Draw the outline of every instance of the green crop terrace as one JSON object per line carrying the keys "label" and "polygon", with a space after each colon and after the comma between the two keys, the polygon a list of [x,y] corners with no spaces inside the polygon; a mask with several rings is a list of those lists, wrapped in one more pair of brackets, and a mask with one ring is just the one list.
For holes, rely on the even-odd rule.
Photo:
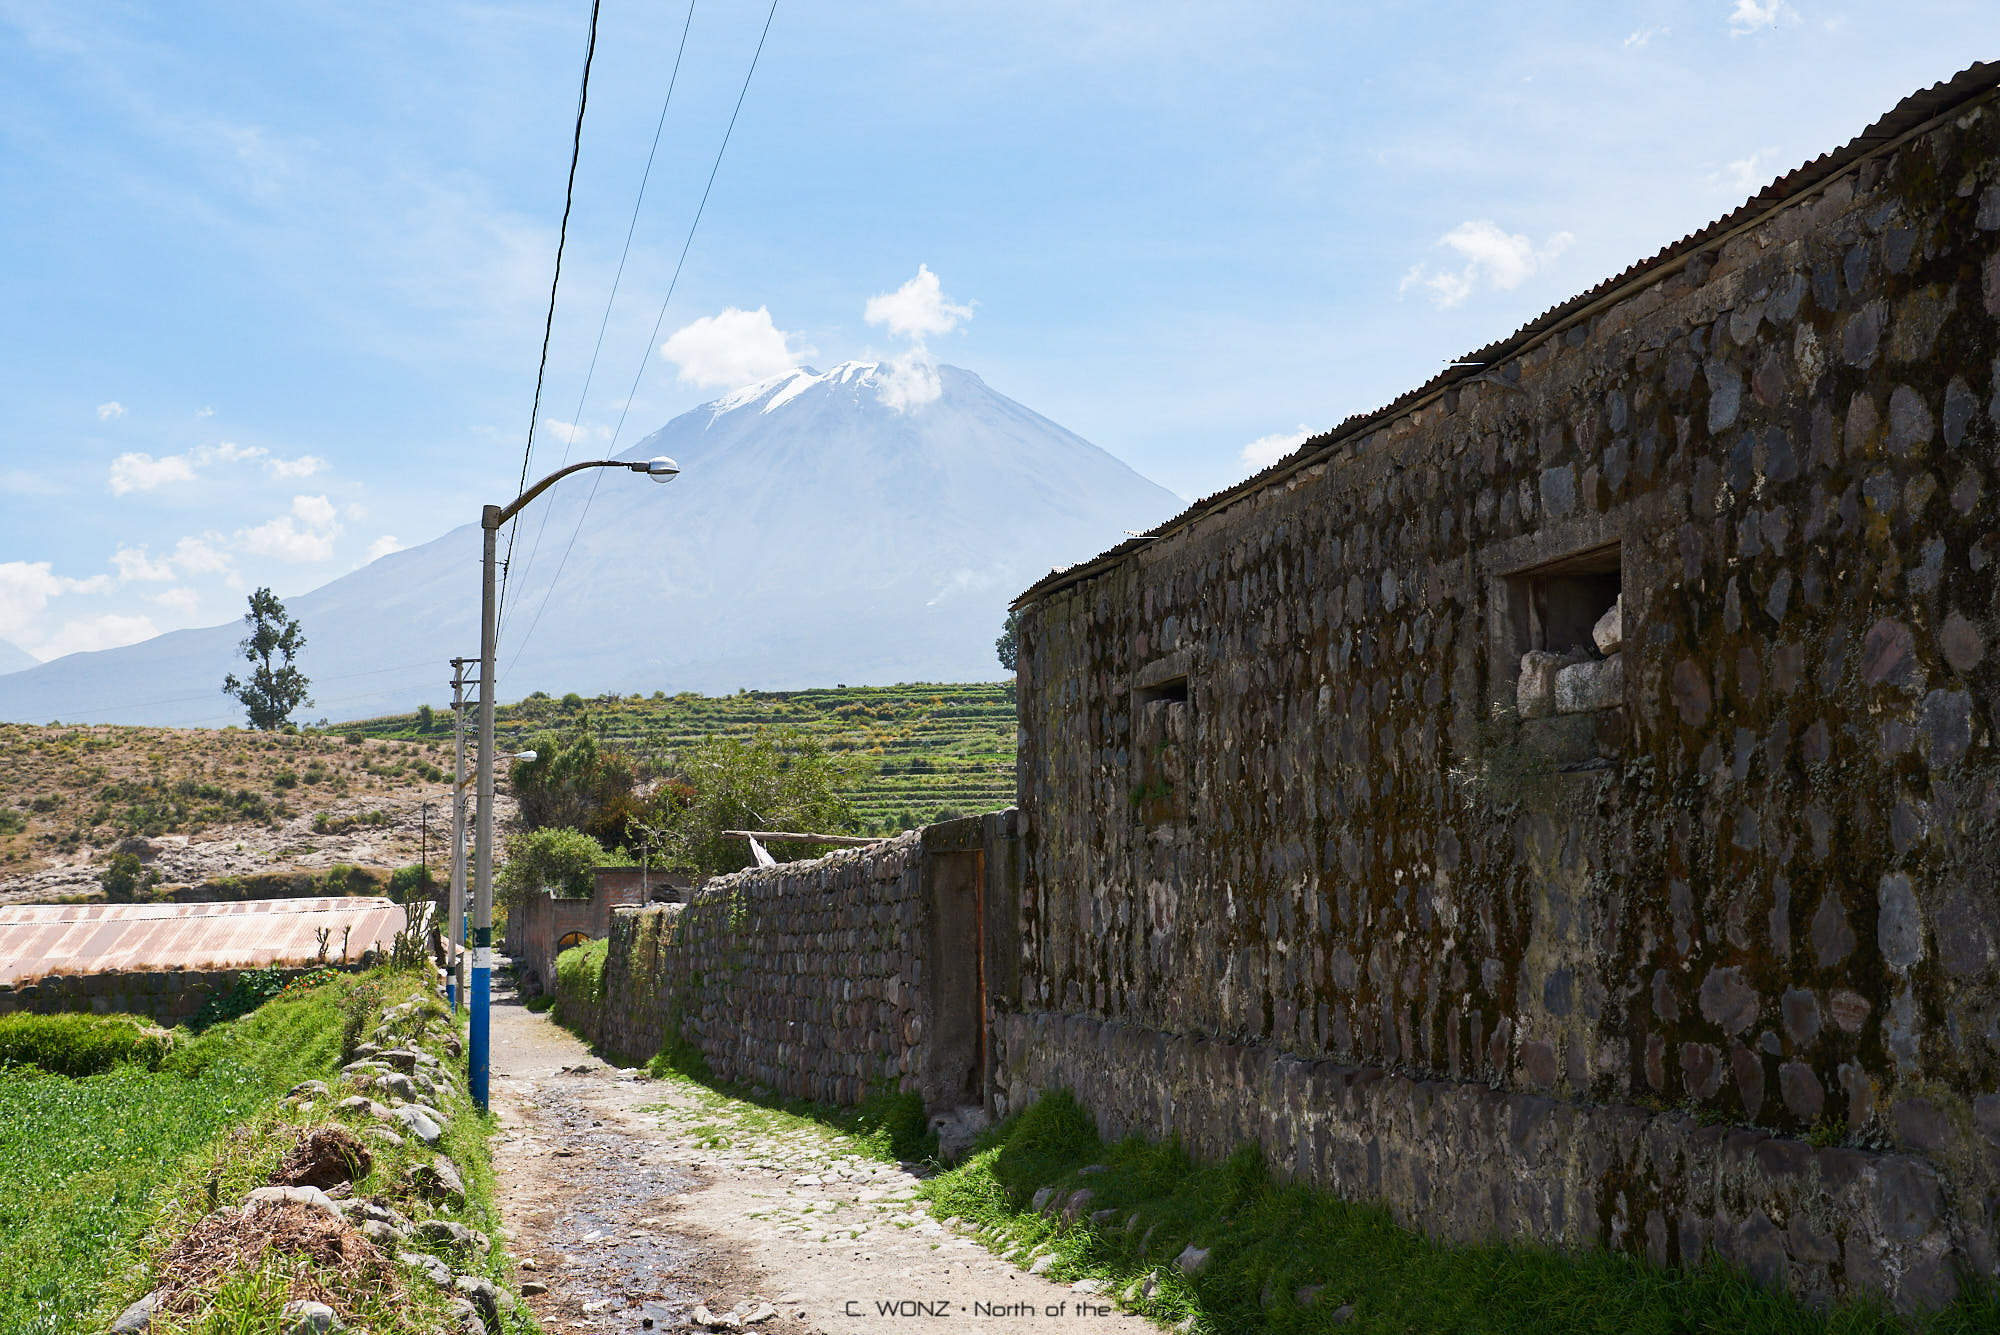
{"label": "green crop terrace", "polygon": [[[552,698],[542,693],[496,710],[496,736],[503,749],[517,748],[542,729],[565,731],[586,723],[603,743],[617,746],[663,772],[671,770],[677,752],[712,735],[749,735],[766,726],[795,727],[822,740],[830,750],[855,762],[855,773],[846,793],[863,827],[874,831],[1003,808],[1014,802],[1016,719],[1013,682],[998,682],[827,688],[786,692],[746,690],[720,698],[695,694]],[[449,709],[437,709],[429,715],[405,714],[339,724],[332,731],[378,738],[432,741],[450,737]]]}

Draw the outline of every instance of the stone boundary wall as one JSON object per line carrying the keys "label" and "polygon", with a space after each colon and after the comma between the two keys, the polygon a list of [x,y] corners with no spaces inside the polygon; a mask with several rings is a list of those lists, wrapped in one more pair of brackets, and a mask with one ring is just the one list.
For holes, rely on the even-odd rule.
{"label": "stone boundary wall", "polygon": [[[192,1017],[211,998],[231,991],[241,975],[258,969],[137,971],[49,975],[20,986],[0,985],[0,1015],[22,1012],[40,1014],[75,1012],[140,1014],[168,1028]],[[280,975],[287,981],[322,966],[308,965],[283,968]]]}
{"label": "stone boundary wall", "polygon": [[[1600,1246],[1641,1252],[1656,1264],[1696,1263],[1711,1249],[1764,1283],[1806,1293],[1858,1290],[1886,1293],[1903,1309],[1941,1306],[1959,1291],[1955,1267],[1966,1260],[1982,1271],[1993,1264],[1991,1237],[1948,1210],[1939,1174],[1919,1156],[1828,1146],[1626,1105],[1600,1105],[1298,1057],[1266,1046],[1234,1043],[1067,1015],[1039,1013],[996,1016],[999,1108],[1018,1112],[1043,1093],[1066,1087],[1094,1114],[1106,1138],[1179,1136],[1192,1155],[1213,1161],[1247,1143],[1261,1146],[1275,1171],[1344,1198],[1383,1203],[1399,1223],[1449,1243],[1528,1241],[1564,1247]],[[1988,1096],[1987,1118],[2000,1127],[2000,1096]]]}
{"label": "stone boundary wall", "polygon": [[[1578,1233],[1644,1254],[1650,1191],[1666,1224],[1711,1210],[1725,1239],[1757,1211],[1788,1230],[1791,1198],[1732,1185],[1731,1144],[1834,1144],[1940,1183],[1949,1226],[1881,1242],[1910,1172],[1873,1169],[1835,1196],[1866,1236],[1852,1255],[1803,1236],[1787,1262],[1802,1288],[1928,1298],[1941,1236],[1978,1278],[2000,1274],[2000,538],[2000,67],[1986,66],[1946,94],[1920,95],[1867,135],[1706,235],[1473,358],[1481,364],[1311,443],[1267,474],[1095,562],[1054,574],[1019,600],[1020,1013],[1074,1016],[1078,1034],[1139,1033],[1367,1069],[1569,1109],[1578,1134],[1642,1138],[1671,1123],[1619,1110],[1675,1107],[1740,1130],[1687,1141],[1703,1191],[1671,1195],[1651,1159],[1610,1162],[1591,1202],[1627,1190],[1628,1219]],[[1074,1083],[1096,1115],[1163,1133],[1199,1103],[1287,1145],[1315,1123],[1293,1120],[1265,1081],[1163,1094],[1124,1047],[1094,1063],[1006,1055],[1016,1086]],[[1508,1230],[1555,1243],[1573,1235],[1585,1170],[1566,1160],[1532,1164],[1567,1216],[1510,1215]],[[1437,1160],[1429,1190],[1472,1197],[1498,1169],[1472,1155]],[[1394,1150],[1401,1114],[1363,1099],[1352,1134]]]}
{"label": "stone boundary wall", "polygon": [[815,1101],[850,1105],[877,1091],[917,1088],[924,1024],[919,997],[926,971],[921,837],[911,833],[871,847],[715,878],[687,904],[620,909],[613,914],[604,977],[604,999],[591,1036],[610,1057],[635,1064],[653,1057],[675,1036],[695,1047],[717,1077]]}

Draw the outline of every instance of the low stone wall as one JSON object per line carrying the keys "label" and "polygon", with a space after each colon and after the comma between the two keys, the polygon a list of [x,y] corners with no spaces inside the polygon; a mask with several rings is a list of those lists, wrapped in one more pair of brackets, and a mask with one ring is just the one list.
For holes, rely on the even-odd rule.
{"label": "low stone wall", "polygon": [[[0,1015],[18,1012],[45,1014],[72,1012],[143,1015],[169,1027],[191,1018],[212,997],[231,991],[241,975],[257,969],[228,969],[224,970],[171,970],[49,975],[19,986],[0,985]],[[279,972],[287,981],[320,966],[286,967]]]}
{"label": "low stone wall", "polygon": [[[1348,1199],[1383,1203],[1400,1223],[1447,1242],[1528,1241],[1574,1248],[1594,1245],[1643,1255],[1658,1264],[1697,1262],[1711,1249],[1765,1283],[1807,1294],[1880,1292],[1905,1309],[1938,1306],[1957,1294],[1956,1266],[1991,1271],[1993,1229],[1976,1202],[1949,1209],[1938,1171],[1919,1156],[1825,1146],[1738,1127],[1702,1124],[1684,1113],[1565,1100],[1465,1081],[1418,1078],[1326,1060],[1305,1060],[1264,1045],[1232,1043],[1072,1015],[1017,1013],[994,1016],[999,1111],[1018,1111],[1042,1093],[1066,1087],[1094,1114],[1105,1137],[1177,1135],[1197,1158],[1218,1159],[1245,1143],[1260,1145],[1277,1171]],[[1982,1152],[2000,1150],[2000,1094],[1981,1099]]]}
{"label": "low stone wall", "polygon": [[716,1076],[797,1097],[851,1105],[875,1090],[917,1088],[924,1027],[919,998],[926,970],[920,837],[913,833],[875,846],[714,879],[688,903],[619,910],[612,916],[602,1009],[595,1018],[594,1040],[618,1061],[641,1062],[660,1052],[672,1035],[695,1046]]}

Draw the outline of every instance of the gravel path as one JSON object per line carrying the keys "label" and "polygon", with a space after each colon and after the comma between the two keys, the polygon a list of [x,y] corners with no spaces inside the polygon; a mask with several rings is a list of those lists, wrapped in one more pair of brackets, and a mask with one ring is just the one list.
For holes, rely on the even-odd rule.
{"label": "gravel path", "polygon": [[631,1332],[743,1328],[772,1335],[858,1335],[862,1332],[1093,1332],[1102,1335],[1142,1335],[1158,1328],[1096,1296],[1029,1274],[929,1215],[911,1170],[862,1157],[847,1136],[676,1080],[650,1080],[600,1063],[576,1038],[500,993],[494,1006],[494,1105],[504,1129],[495,1151],[502,1209],[515,1253],[534,1262],[521,1276],[548,1288],[528,1299],[548,1331]]}

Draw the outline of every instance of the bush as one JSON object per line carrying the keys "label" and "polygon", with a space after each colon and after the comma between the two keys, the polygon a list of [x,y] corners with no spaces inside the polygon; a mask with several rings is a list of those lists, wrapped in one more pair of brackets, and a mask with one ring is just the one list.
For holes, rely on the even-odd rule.
{"label": "bush", "polygon": [[408,903],[413,900],[429,898],[435,892],[436,880],[423,864],[413,864],[395,869],[390,878],[388,893],[393,902],[400,904]]}
{"label": "bush", "polygon": [[172,1037],[137,1017],[69,1014],[41,1015],[18,1013],[0,1018],[0,1067],[31,1065],[49,1073],[72,1077],[94,1076],[126,1062],[156,1069],[172,1047]]}
{"label": "bush", "polygon": [[198,1034],[214,1024],[239,1018],[282,994],[294,994],[312,989],[338,977],[332,969],[322,968],[309,971],[288,982],[281,967],[273,964],[265,969],[241,972],[230,992],[214,994],[188,1022],[187,1027]]}
{"label": "bush", "polygon": [[604,997],[603,978],[609,942],[600,938],[566,950],[559,955],[556,966],[555,1017],[564,1026],[586,1036],[593,1034],[597,1014]]}
{"label": "bush", "polygon": [[98,879],[108,899],[131,899],[142,889],[157,884],[160,878],[158,872],[144,870],[138,857],[131,853],[115,853]]}

